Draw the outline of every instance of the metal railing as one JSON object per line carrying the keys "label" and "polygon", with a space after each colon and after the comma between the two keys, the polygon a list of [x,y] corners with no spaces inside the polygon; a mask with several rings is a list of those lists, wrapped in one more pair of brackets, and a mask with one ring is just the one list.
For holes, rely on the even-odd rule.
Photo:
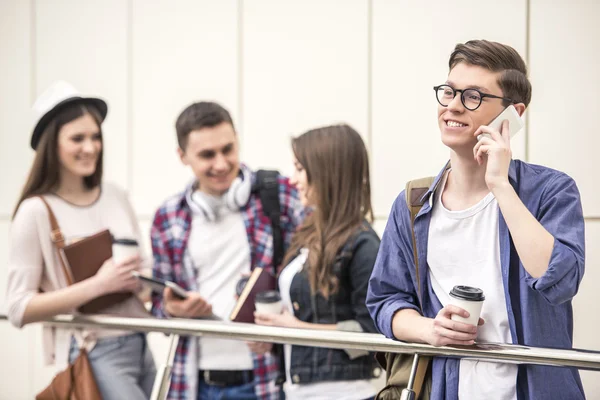
{"label": "metal railing", "polygon": [[[171,335],[170,346],[167,363],[159,370],[151,399],[162,399],[166,395],[170,378],[170,372],[179,336],[193,336],[216,337],[230,339],[342,349],[359,349],[371,351],[403,353],[417,356],[437,356],[475,359],[496,362],[572,367],[580,369],[600,371],[600,352],[587,350],[543,348],[518,345],[487,343],[480,343],[470,346],[453,346],[437,347],[425,344],[400,342],[386,338],[378,334],[271,327],[229,322],[181,319],[129,318],[106,316],[81,316],[61,315],[44,321],[46,324],[62,328],[89,328],[125,330],[143,332],[160,332]],[[412,387],[408,387],[402,398],[411,399]],[[0,320],[7,318],[0,315]]]}

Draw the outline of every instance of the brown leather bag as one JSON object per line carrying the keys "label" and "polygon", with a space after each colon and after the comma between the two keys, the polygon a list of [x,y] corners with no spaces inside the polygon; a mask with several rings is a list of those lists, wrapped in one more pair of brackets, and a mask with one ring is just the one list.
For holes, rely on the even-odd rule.
{"label": "brown leather bag", "polygon": [[[51,228],[51,238],[57,249],[59,254],[58,254],[68,285],[85,280],[95,275],[102,266],[105,261],[112,257],[112,237],[109,230],[105,230],[71,244],[65,246],[65,241],[55,216],[48,203],[40,196],[48,211]],[[101,313],[104,309],[124,301],[131,297],[132,293],[128,292],[124,293],[120,292],[103,295],[90,301],[79,308],[78,311],[85,314],[92,314]],[[61,255],[64,254],[70,269],[67,268]]]}
{"label": "brown leather bag", "polygon": [[[58,373],[53,379],[49,386],[36,396],[36,400],[103,400],[99,390],[91,367],[86,349],[83,345],[78,356],[65,370]],[[40,195],[40,198],[48,210],[51,228],[51,237],[56,247],[61,265],[67,281],[68,285],[72,285],[73,281],[60,253],[60,250],[65,248],[64,243],[64,239],[57,222],[55,216],[47,202]],[[93,257],[92,253],[89,258]]]}
{"label": "brown leather bag", "polygon": [[50,385],[36,396],[36,400],[103,400],[98,387],[89,360],[87,352],[83,346],[79,355],[74,362],[65,369],[56,375]]}

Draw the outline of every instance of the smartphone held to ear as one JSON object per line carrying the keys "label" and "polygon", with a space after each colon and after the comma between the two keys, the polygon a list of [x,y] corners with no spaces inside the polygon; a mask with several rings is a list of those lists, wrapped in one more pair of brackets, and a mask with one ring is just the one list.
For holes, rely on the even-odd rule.
{"label": "smartphone held to ear", "polygon": [[[525,126],[524,121],[518,113],[514,106],[510,105],[501,113],[490,123],[488,125],[489,127],[497,130],[500,132],[502,128],[502,124],[504,120],[508,120],[509,124],[509,134],[511,138],[517,133]],[[477,136],[478,141],[485,136],[490,137],[490,135],[486,133],[483,133]]]}

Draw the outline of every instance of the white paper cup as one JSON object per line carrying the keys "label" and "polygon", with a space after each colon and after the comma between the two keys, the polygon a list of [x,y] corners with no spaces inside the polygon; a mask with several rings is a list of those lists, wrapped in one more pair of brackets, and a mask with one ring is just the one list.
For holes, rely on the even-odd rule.
{"label": "white paper cup", "polygon": [[117,264],[127,259],[139,254],[139,247],[137,241],[132,239],[121,238],[123,239],[114,239],[112,247],[113,259],[114,263]]}
{"label": "white paper cup", "polygon": [[450,304],[454,305],[465,310],[469,313],[469,317],[465,318],[456,314],[451,315],[451,320],[477,326],[481,312],[482,306],[485,299],[483,292],[481,289],[468,286],[455,286],[449,294],[450,296]]}
{"label": "white paper cup", "polygon": [[281,300],[280,294],[276,291],[265,291],[257,294],[255,298],[255,308],[258,313],[265,314],[281,314],[283,309],[283,304]]}

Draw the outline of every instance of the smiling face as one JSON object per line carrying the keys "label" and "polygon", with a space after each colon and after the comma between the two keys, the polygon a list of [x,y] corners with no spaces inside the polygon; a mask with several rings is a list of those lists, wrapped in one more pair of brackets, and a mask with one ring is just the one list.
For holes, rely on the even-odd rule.
{"label": "smiling face", "polygon": [[184,151],[180,147],[178,150],[182,163],[192,169],[198,181],[200,190],[208,194],[219,196],[226,192],[238,175],[240,166],[239,159],[238,139],[232,125],[228,122],[224,122],[212,127],[206,127],[191,131],[187,139],[187,143]]}
{"label": "smiling face", "polygon": [[[461,101],[461,94],[457,92],[455,98],[445,107],[438,104],[438,121],[442,142],[447,146],[459,153],[466,151],[470,154],[477,141],[473,134],[482,125],[487,125],[504,110],[503,101],[500,99],[483,97],[480,107],[473,111],[465,108]],[[450,71],[446,84],[460,90],[472,88],[477,89],[483,93],[494,95],[502,97],[503,93],[498,84],[499,73],[492,72],[485,68],[460,62]]]}
{"label": "smiling face", "polygon": [[71,176],[79,178],[83,178],[91,176],[96,170],[102,148],[102,137],[99,126],[90,114],[86,113],[84,115],[65,124],[60,129],[58,135],[58,155],[60,163],[60,169],[61,177]]}

